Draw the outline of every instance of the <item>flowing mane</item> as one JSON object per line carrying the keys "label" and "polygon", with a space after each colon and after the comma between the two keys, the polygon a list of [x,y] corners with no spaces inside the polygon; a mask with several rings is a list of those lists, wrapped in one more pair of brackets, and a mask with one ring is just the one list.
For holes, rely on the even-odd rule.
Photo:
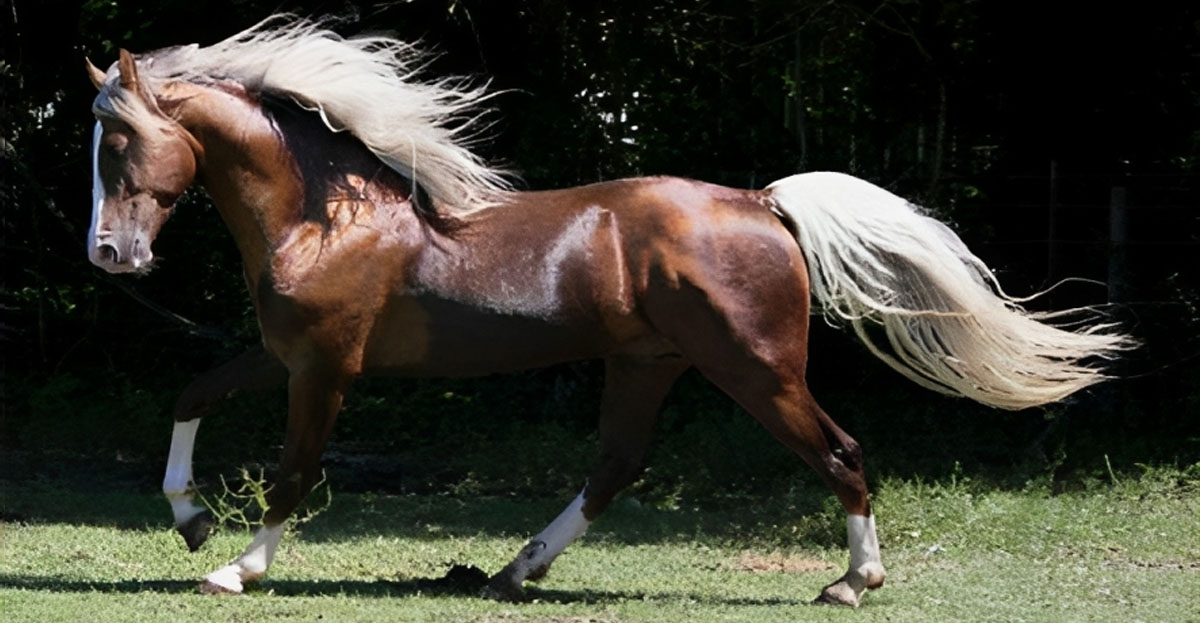
{"label": "flowing mane", "polygon": [[[197,82],[234,81],[253,92],[282,95],[317,113],[333,132],[349,131],[383,162],[402,175],[420,183],[447,211],[462,213],[499,200],[510,187],[503,171],[488,165],[467,147],[481,132],[481,104],[491,96],[485,89],[455,77],[422,82],[415,77],[431,59],[425,51],[390,36],[378,35],[344,38],[327,28],[327,23],[284,14],[271,17],[225,40],[204,48],[195,44],[154,51],[137,57],[140,74],[154,84],[177,80]],[[97,100],[97,112],[127,116],[138,112],[118,101],[116,68],[109,69],[106,89]]]}

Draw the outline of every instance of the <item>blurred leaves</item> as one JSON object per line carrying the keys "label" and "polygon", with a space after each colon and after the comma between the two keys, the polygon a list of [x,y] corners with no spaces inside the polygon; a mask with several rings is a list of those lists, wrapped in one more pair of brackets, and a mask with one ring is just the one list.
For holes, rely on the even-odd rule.
{"label": "blurred leaves", "polygon": [[[1200,139],[1194,123],[1200,103],[1195,6],[1156,6],[1133,12],[1101,7],[1056,16],[1031,3],[809,0],[612,0],[603,3],[521,0],[283,2],[167,0],[152,4],[87,0],[79,4],[17,1],[3,14],[0,66],[0,339],[4,381],[0,444],[34,449],[53,442],[77,449],[155,448],[165,443],[166,411],[185,380],[259,340],[236,249],[202,191],[187,193],[155,245],[163,263],[146,278],[108,278],[89,265],[83,249],[90,211],[90,105],[94,92],[81,67],[85,55],[104,68],[121,46],[137,52],[185,42],[213,43],[279,9],[345,15],[344,33],[389,29],[440,51],[429,73],[479,75],[499,91],[494,137],[478,149],[491,159],[512,163],[530,188],[562,187],[633,175],[675,174],[738,187],[759,187],[797,170],[847,170],[937,209],[1020,290],[1044,281],[1045,236],[1049,162],[1071,177],[1057,186],[1058,201],[1097,207],[1063,216],[1090,246],[1071,246],[1069,255],[1083,268],[1106,265],[1107,195],[1115,183],[1172,190],[1141,190],[1144,205],[1195,205]],[[873,452],[901,462],[905,446],[880,448],[895,437],[912,436],[931,462],[948,466],[951,449],[1004,463],[1020,445],[1046,444],[1045,454],[1143,454],[1166,458],[1198,455],[1196,351],[1200,273],[1181,257],[1194,254],[1200,223],[1193,211],[1148,215],[1136,236],[1175,246],[1142,248],[1131,268],[1139,288],[1132,322],[1149,347],[1144,369],[1168,368],[1069,404],[1053,430],[1038,417],[992,420],[970,404],[948,402],[905,386],[844,337],[830,337],[814,326],[812,381],[837,418]],[[484,447],[492,440],[518,457],[545,426],[564,430],[558,442],[592,429],[601,380],[598,365],[578,364],[496,380],[367,382],[348,403],[338,433],[350,443],[391,439],[389,450],[419,453],[427,440],[444,435]],[[745,481],[769,465],[792,465],[787,453],[762,452],[753,423],[729,423],[737,409],[703,382],[686,382],[671,400],[662,425],[681,441],[662,450],[693,470],[714,469],[698,457],[727,457],[723,469]],[[221,412],[246,436],[215,435],[209,443],[258,455],[282,430],[278,396],[230,405]],[[508,473],[475,474],[476,482],[499,478],[515,487],[533,487],[539,474],[557,485],[578,480],[580,449],[553,448]],[[683,485],[652,471],[644,484],[670,499]],[[449,461],[446,476],[468,482],[460,467]]]}

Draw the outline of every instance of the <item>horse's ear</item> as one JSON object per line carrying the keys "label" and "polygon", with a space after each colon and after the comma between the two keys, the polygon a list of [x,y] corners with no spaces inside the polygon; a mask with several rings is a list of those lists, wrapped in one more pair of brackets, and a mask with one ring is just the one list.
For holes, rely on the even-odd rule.
{"label": "horse's ear", "polygon": [[137,88],[138,79],[137,66],[132,54],[123,48],[119,50],[119,58],[118,65],[120,77],[120,83],[124,88],[133,89]]}
{"label": "horse's ear", "polygon": [[160,112],[157,102],[147,85],[140,81],[136,62],[132,54],[124,49],[120,49],[118,65],[121,87],[138,95],[148,106],[153,111]]}
{"label": "horse's ear", "polygon": [[85,57],[85,61],[88,74],[91,81],[97,90],[102,90],[106,79],[106,74],[92,63],[89,59]]}

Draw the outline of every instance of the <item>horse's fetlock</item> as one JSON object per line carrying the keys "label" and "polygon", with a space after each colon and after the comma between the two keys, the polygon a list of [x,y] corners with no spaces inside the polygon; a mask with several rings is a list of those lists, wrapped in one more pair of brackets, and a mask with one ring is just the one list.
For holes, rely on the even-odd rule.
{"label": "horse's fetlock", "polygon": [[866,589],[876,589],[882,587],[886,579],[886,572],[881,563],[872,561],[865,564],[859,567],[858,573],[862,578]]}
{"label": "horse's fetlock", "polygon": [[511,563],[489,579],[488,583],[480,592],[481,597],[498,601],[515,602],[523,601],[525,597],[522,586],[523,578],[517,578],[517,570]]}
{"label": "horse's fetlock", "polygon": [[177,526],[177,530],[184,540],[190,552],[195,552],[205,543],[213,531],[216,525],[215,519],[211,512],[204,510],[184,523]]}
{"label": "horse's fetlock", "polygon": [[534,560],[536,558],[545,550],[547,546],[545,542],[538,540],[533,540],[526,545],[521,551],[518,556],[530,561]]}

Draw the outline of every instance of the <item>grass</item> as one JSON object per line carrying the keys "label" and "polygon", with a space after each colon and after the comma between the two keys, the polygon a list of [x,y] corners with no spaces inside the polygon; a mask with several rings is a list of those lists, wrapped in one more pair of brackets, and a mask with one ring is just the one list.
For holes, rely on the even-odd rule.
{"label": "grass", "polygon": [[196,579],[237,555],[249,540],[244,531],[218,533],[200,552],[190,555],[170,528],[166,504],[142,485],[129,493],[112,484],[93,491],[72,482],[42,479],[2,482],[0,542],[0,616],[6,621],[371,621],[375,620],[558,623],[645,621],[1124,621],[1200,621],[1200,467],[1188,470],[1150,469],[1054,495],[1045,485],[1016,490],[977,485],[959,477],[937,483],[889,478],[878,484],[875,502],[889,583],[856,611],[807,605],[823,585],[840,574],[846,562],[841,513],[830,499],[817,511],[799,515],[793,503],[778,499],[721,507],[657,506],[624,497],[557,562],[545,582],[530,589],[531,603],[503,604],[438,589],[428,580],[443,576],[452,564],[472,564],[494,573],[567,502],[500,497],[335,493],[332,507],[285,540],[268,577],[241,597],[209,597],[195,593]]}

